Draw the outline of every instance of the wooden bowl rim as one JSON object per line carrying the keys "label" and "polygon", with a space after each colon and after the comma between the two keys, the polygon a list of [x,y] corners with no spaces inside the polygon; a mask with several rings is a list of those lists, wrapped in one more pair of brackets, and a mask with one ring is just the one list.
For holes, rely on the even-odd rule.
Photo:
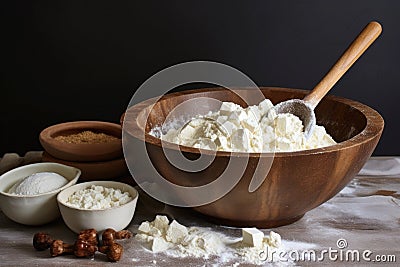
{"label": "wooden bowl rim", "polygon": [[[384,121],[382,117],[377,111],[366,105],[356,101],[333,95],[328,95],[324,98],[342,103],[360,111],[366,117],[366,126],[360,133],[349,139],[341,142],[334,145],[320,148],[296,151],[292,152],[258,153],[239,152],[217,151],[213,151],[185,146],[179,145],[181,152],[185,152],[197,154],[200,153],[214,155],[222,157],[238,156],[253,157],[278,157],[297,156],[317,154],[332,152],[340,150],[348,149],[352,147],[367,143],[382,133],[384,125]],[[143,130],[140,126],[137,120],[140,114],[156,102],[154,100],[163,101],[182,95],[203,93],[210,91],[223,91],[228,89],[220,87],[214,87],[212,88],[206,88],[194,89],[163,95],[165,96],[151,98],[136,104],[128,108],[125,113],[121,116],[121,120],[123,120],[123,131],[136,138],[147,143],[168,149],[177,150],[177,145],[164,141],[161,145],[161,139],[153,136],[146,132],[143,139]],[[258,87],[261,89],[274,90],[298,93],[306,95],[310,90],[279,87]],[[134,122],[125,122],[126,117],[126,113],[129,113],[129,118],[135,118]],[[235,88],[235,90],[248,90],[252,88]]]}

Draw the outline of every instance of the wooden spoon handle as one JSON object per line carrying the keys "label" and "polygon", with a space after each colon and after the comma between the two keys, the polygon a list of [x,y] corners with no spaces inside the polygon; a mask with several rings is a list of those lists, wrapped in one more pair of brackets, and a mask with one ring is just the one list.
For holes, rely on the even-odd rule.
{"label": "wooden spoon handle", "polygon": [[317,106],[320,101],[335,84],[354,63],[365,51],[376,39],[382,31],[381,25],[377,22],[373,21],[368,24],[351,44],[344,53],[330,70],[325,76],[315,87],[303,100],[309,104],[314,108]]}

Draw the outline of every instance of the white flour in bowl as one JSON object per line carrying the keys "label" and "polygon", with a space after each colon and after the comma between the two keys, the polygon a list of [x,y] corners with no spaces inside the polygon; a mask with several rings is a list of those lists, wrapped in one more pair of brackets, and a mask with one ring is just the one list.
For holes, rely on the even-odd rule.
{"label": "white flour in bowl", "polygon": [[52,172],[39,172],[30,175],[20,180],[13,185],[7,192],[11,194],[22,195],[35,195],[50,192],[57,189],[61,188],[69,182],[66,178],[56,173]]}
{"label": "white flour in bowl", "polygon": [[268,98],[256,105],[245,108],[231,102],[222,102],[220,109],[215,112],[210,112],[206,115],[198,115],[193,118],[187,123],[183,124],[181,118],[170,121],[161,127],[154,127],[149,134],[169,142],[192,147],[215,150],[226,151],[249,152],[285,152],[303,150],[324,147],[336,144],[332,137],[328,134],[323,126],[316,125],[310,138],[306,139],[304,135],[302,121],[296,116],[292,114],[276,114],[273,104]]}

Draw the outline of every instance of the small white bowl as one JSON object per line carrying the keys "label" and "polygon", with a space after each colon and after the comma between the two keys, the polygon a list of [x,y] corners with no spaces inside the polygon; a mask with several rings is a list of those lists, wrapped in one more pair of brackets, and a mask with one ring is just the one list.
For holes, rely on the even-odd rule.
{"label": "small white bowl", "polygon": [[[7,172],[0,176],[0,206],[2,211],[7,217],[16,222],[27,225],[41,225],[52,221],[58,218],[61,215],[57,205],[56,195],[62,190],[75,184],[81,174],[80,170],[76,168],[56,163],[36,163],[16,168]],[[69,182],[61,188],[45,193],[34,195],[18,195],[8,193],[8,190],[18,181],[28,176],[38,172],[54,172],[59,174],[66,178]]]}
{"label": "small white bowl", "polygon": [[[93,182],[80,183],[65,189],[58,194],[57,199],[63,220],[68,227],[73,231],[77,233],[86,229],[95,229],[99,232],[109,228],[119,231],[128,226],[132,219],[135,211],[138,197],[138,193],[136,189],[129,185],[123,183],[111,181],[91,181]],[[91,210],[92,209],[85,209],[73,207],[66,203],[68,199],[74,192],[90,187],[92,185],[101,186],[110,188],[119,189],[123,192],[128,192],[132,198],[132,200],[120,206],[111,208]]]}

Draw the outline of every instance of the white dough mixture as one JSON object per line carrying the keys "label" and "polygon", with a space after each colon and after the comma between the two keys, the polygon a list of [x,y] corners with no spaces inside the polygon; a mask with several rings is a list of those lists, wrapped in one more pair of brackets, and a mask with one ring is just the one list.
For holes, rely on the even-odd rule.
{"label": "white dough mixture", "polygon": [[304,135],[302,121],[296,116],[292,114],[276,114],[273,104],[268,98],[256,105],[243,108],[241,106],[231,102],[222,102],[220,109],[215,112],[210,112],[206,115],[198,115],[186,124],[178,128],[171,128],[165,134],[157,132],[155,128],[150,133],[166,141],[187,146],[205,149],[224,151],[247,152],[286,152],[318,148],[336,144],[332,137],[328,134],[323,126],[316,125],[310,138],[306,139]]}

